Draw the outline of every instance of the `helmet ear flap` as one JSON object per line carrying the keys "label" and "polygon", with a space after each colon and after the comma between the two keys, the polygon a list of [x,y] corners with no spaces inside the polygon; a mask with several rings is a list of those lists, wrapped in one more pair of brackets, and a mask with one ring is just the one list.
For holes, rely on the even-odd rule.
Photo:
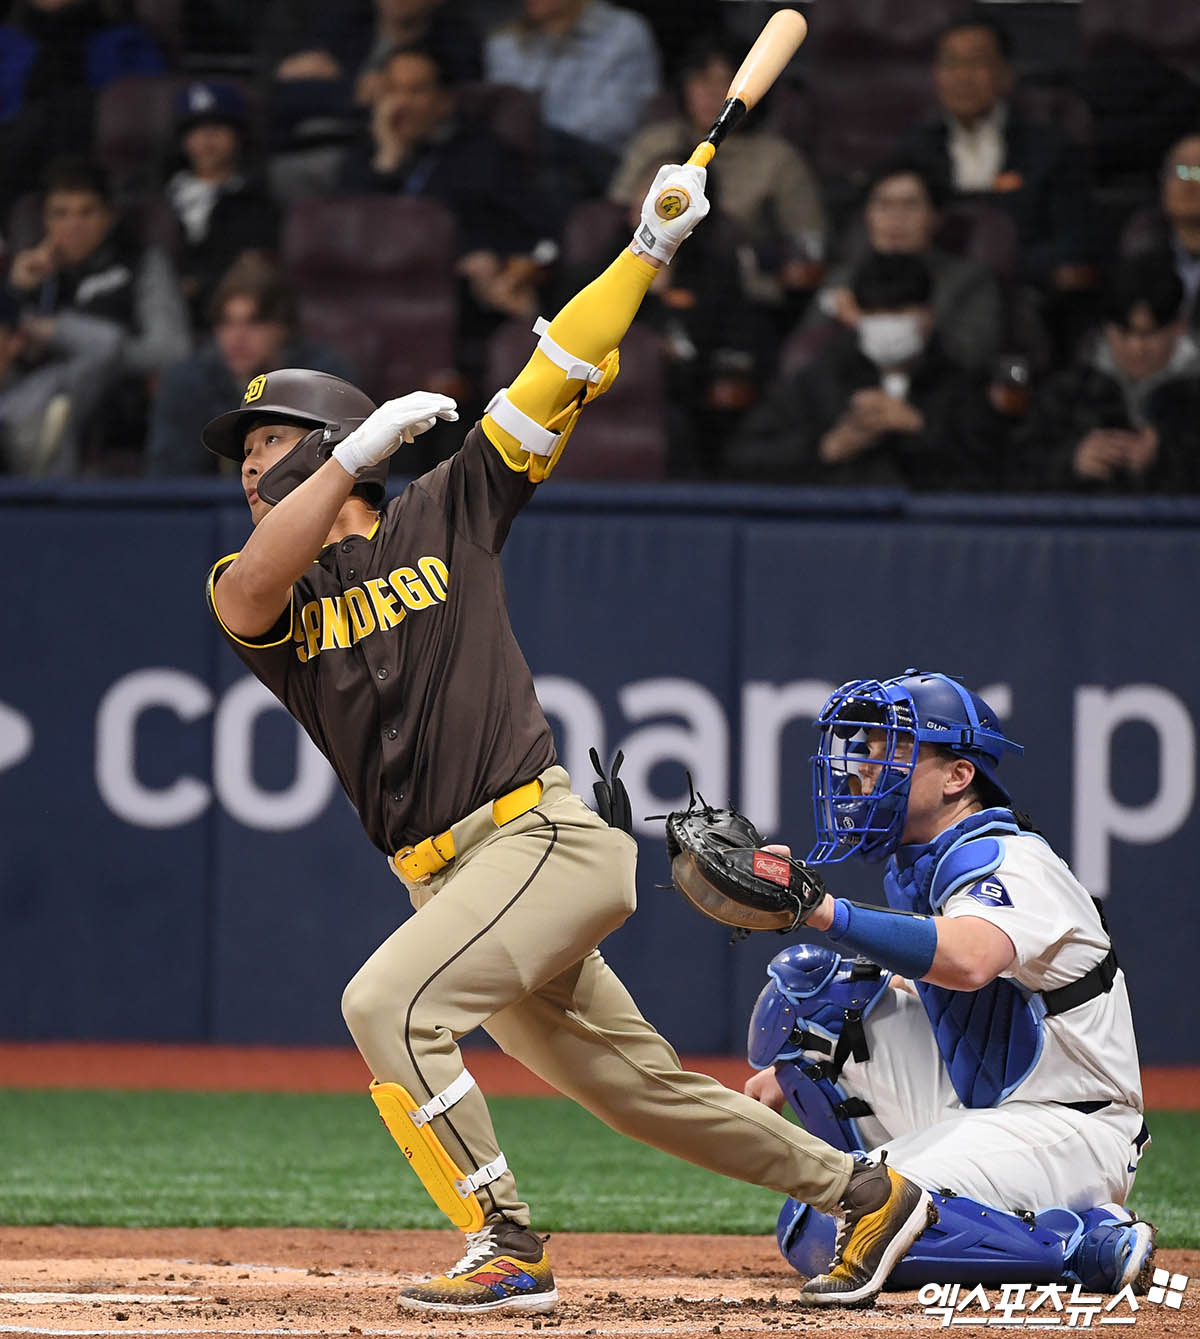
{"label": "helmet ear flap", "polygon": [[293,448],[261,476],[256,486],[259,497],[270,505],[275,505],[285,496],[311,475],[325,458],[320,452],[329,430],[328,425],[320,425],[305,434]]}

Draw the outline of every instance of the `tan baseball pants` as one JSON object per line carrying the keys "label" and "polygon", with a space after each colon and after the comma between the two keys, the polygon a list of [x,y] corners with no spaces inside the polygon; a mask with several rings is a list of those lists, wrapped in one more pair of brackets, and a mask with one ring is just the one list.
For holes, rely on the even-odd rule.
{"label": "tan baseball pants", "polygon": [[[615,1129],[699,1166],[789,1195],[832,1213],[847,1183],[853,1160],[765,1107],[709,1077],[684,1071],[673,1049],[648,1023],[595,947],[634,911],[636,843],[626,833],[611,828],[570,791],[569,775],[557,765],[542,773],[543,795],[535,809],[497,830],[487,805],[452,827],[456,860],[423,885],[407,884],[416,913],[378,948],[346,987],[342,1009],[351,1034],[377,1081],[403,1083],[419,1104],[446,1090],[464,1071],[459,1039],[481,1024],[504,1051]],[[474,1086],[431,1126],[467,1175],[493,1162],[500,1152],[484,1098]],[[527,1227],[530,1214],[509,1171],[477,1192],[487,1219],[502,1216]]]}

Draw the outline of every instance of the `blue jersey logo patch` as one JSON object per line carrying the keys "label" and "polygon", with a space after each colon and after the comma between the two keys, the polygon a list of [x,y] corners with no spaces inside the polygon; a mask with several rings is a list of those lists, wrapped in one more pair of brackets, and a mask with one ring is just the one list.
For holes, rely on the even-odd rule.
{"label": "blue jersey logo patch", "polygon": [[967,891],[967,896],[992,907],[1012,906],[1011,900],[1004,885],[999,878],[993,876],[979,882]]}

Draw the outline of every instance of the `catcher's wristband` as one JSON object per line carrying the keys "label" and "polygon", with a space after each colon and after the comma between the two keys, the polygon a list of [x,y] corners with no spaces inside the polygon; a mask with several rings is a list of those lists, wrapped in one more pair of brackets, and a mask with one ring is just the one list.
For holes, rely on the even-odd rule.
{"label": "catcher's wristband", "polygon": [[921,980],[932,967],[938,939],[936,922],[932,917],[863,905],[838,898],[834,902],[832,924],[826,934],[831,941],[911,980]]}

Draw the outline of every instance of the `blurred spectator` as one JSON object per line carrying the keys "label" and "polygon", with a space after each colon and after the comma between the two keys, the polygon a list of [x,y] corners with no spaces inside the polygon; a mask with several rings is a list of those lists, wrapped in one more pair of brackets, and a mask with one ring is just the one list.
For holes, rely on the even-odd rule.
{"label": "blurred spectator", "polygon": [[81,434],[119,359],[121,339],[113,325],[68,311],[57,317],[21,318],[16,298],[0,289],[0,466],[6,472],[28,476],[74,473],[79,466]]}
{"label": "blurred spectator", "polygon": [[[763,348],[769,343],[758,311],[746,301],[742,292],[736,245],[737,225],[714,209],[668,266],[659,268],[634,322],[661,335],[668,394],[668,473],[677,476],[711,477],[718,469],[721,446],[758,393]],[[636,188],[636,198],[624,209],[598,202],[583,206],[591,225],[587,257],[560,265],[556,278],[557,299],[547,305],[552,311],[589,283],[640,222],[641,205],[659,164],[652,165]]]}
{"label": "blurred spectator", "polygon": [[145,247],[116,219],[102,170],[83,159],[59,159],[47,169],[43,208],[44,236],[38,244],[14,255],[9,272],[9,286],[27,312],[41,317],[76,311],[109,325],[121,334],[121,371],[142,377],[157,373],[187,354],[190,342],[187,316],[175,272],[167,256],[157,248]]}
{"label": "blurred spectator", "polygon": [[286,50],[275,63],[268,107],[272,151],[286,155],[272,163],[272,185],[280,197],[289,201],[329,188],[337,174],[341,146],[357,134],[363,121],[360,109],[374,100],[383,66],[394,51],[420,46],[433,54],[450,83],[479,79],[482,63],[479,38],[457,7],[443,0],[350,0],[344,4],[315,10],[307,23],[292,24]]}
{"label": "blurred spectator", "polygon": [[[710,168],[710,179],[718,189],[722,209],[740,225],[754,252],[754,263],[746,277],[747,294],[757,300],[778,304],[787,289],[811,289],[819,278],[824,245],[825,221],[817,185],[804,158],[787,140],[752,124],[727,139]],[[679,100],[685,114],[647,126],[632,140],[609,187],[609,199],[627,206],[640,201],[646,179],[664,162],[684,162],[708,132],[721,109],[738,61],[725,44],[710,38],[690,47],[682,62],[679,75]]]}
{"label": "blurred spectator", "polygon": [[1159,164],[1177,140],[1200,122],[1200,90],[1180,69],[1166,63],[1157,53],[1126,36],[1089,51],[1076,83],[1091,113],[1090,157],[1093,179],[1107,196],[1117,191],[1122,199],[1138,201],[1156,192]]}
{"label": "blurred spectator", "polygon": [[578,197],[603,194],[620,154],[641,121],[645,107],[660,89],[659,60],[651,29],[643,17],[602,0],[523,0],[521,17],[489,36],[484,47],[485,76],[489,82],[515,85],[540,96],[542,118],[548,129],[547,155],[560,171],[565,190]]}
{"label": "blurred spectator", "polygon": [[1082,155],[1055,127],[1031,121],[1009,98],[1013,84],[1010,41],[1004,28],[986,15],[974,13],[946,27],[939,39],[933,72],[942,114],[902,137],[902,150],[925,158],[959,196],[986,197],[1010,213],[1019,229],[1027,279],[1040,285],[1070,291],[1088,287],[1095,277],[1089,266],[1088,179]]}
{"label": "blurred spectator", "polygon": [[298,329],[293,295],[277,269],[259,256],[247,256],[229,271],[214,294],[211,311],[213,339],[194,356],[172,367],[161,380],[153,403],[145,469],[152,475],[204,474],[215,470],[220,462],[200,445],[199,429],[207,420],[237,404],[247,384],[256,376],[285,366],[313,368],[353,381],[354,371],[337,351],[305,339]]}
{"label": "blurred spectator", "polygon": [[829,344],[801,371],[781,380],[745,423],[729,449],[726,473],[735,477],[791,481],[939,489],[990,486],[996,474],[991,437],[994,419],[982,389],[943,353],[933,331],[932,280],[923,262],[915,255],[895,253],[868,255],[855,274],[851,289],[858,310],[857,327]]}
{"label": "blurred spectator", "polygon": [[19,195],[36,187],[44,163],[63,153],[76,153],[92,145],[94,93],[104,85],[127,74],[162,74],[166,68],[162,54],[146,30],[136,23],[113,23],[98,0],[15,0],[0,31],[0,205],[7,211]]}
{"label": "blurred spectator", "polygon": [[240,255],[249,250],[273,251],[277,248],[279,222],[276,208],[263,187],[248,174],[245,165],[247,113],[244,97],[234,85],[198,80],[181,89],[176,106],[176,134],[187,165],[170,177],[164,189],[178,221],[182,238],[177,260],[183,294],[188,299],[196,328],[205,326],[212,296],[222,276]]}
{"label": "blurred spectator", "polygon": [[943,184],[920,159],[897,156],[878,165],[868,181],[863,216],[863,233],[846,262],[831,271],[818,299],[821,311],[853,327],[859,314],[850,286],[854,263],[869,251],[917,255],[924,261],[933,281],[932,303],[935,329],[942,350],[954,361],[970,371],[981,371],[991,363],[1003,343],[1005,328],[1004,300],[997,279],[984,265],[939,249],[935,240],[946,195]]}
{"label": "blurred spectator", "polygon": [[1159,207],[1135,217],[1126,229],[1121,249],[1129,256],[1166,250],[1183,285],[1185,317],[1194,329],[1200,325],[1200,155],[1200,133],[1187,135],[1171,147],[1163,164]]}
{"label": "blurred spectator", "polygon": [[536,285],[543,273],[541,258],[552,257],[557,248],[546,234],[549,210],[520,155],[484,127],[465,124],[456,114],[455,98],[435,58],[426,51],[407,50],[394,53],[383,67],[372,113],[370,142],[349,151],[341,173],[340,189],[348,194],[382,192],[436,198],[451,210],[458,226],[459,269],[479,310],[514,316],[536,315],[538,308]]}
{"label": "blurred spectator", "polygon": [[1197,425],[1200,421],[1200,351],[1183,327],[1184,288],[1167,255],[1150,255],[1121,263],[1103,296],[1103,326],[1075,366],[1052,377],[1035,395],[1031,413],[1018,434],[1016,456],[1021,468],[1014,485],[1098,492],[1192,492],[1200,490],[1200,449],[1197,444]]}

